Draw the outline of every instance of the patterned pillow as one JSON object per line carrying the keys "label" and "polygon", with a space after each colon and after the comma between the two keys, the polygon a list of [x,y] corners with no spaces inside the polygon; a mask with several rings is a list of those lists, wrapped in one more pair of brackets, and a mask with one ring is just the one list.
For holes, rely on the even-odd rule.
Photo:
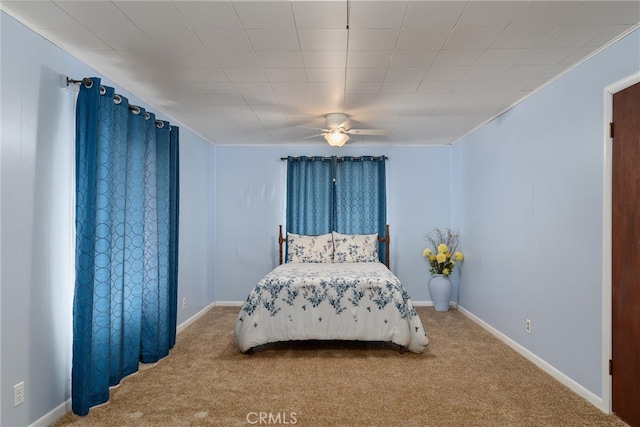
{"label": "patterned pillow", "polygon": [[333,262],[333,254],[334,252],[332,234],[327,234],[315,236],[303,235],[287,233],[287,255],[286,262],[303,263],[329,263]]}
{"label": "patterned pillow", "polygon": [[333,231],[334,253],[334,261],[340,263],[363,262],[378,262],[378,234],[360,235],[346,235],[334,232]]}

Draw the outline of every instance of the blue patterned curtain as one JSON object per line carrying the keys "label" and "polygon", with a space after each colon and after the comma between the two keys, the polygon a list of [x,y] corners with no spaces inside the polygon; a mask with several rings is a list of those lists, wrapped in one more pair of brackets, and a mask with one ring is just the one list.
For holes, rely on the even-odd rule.
{"label": "blue patterned curtain", "polygon": [[[378,232],[382,237],[385,233],[386,221],[386,184],[385,157],[374,157],[370,156],[354,157],[349,156],[341,157],[288,157],[287,162],[287,214],[286,219],[287,231],[299,234],[317,235],[335,231],[345,234],[372,234]],[[381,262],[385,262],[385,251],[379,248]]]}
{"label": "blue patterned curtain", "polygon": [[175,344],[176,333],[179,177],[178,154],[178,129],[167,122],[155,120],[155,116],[138,107],[130,106],[127,99],[115,94],[113,88],[100,86],[100,79],[94,78],[81,85],[76,108],[76,277],[73,310],[72,408],[77,415],[87,415],[89,408],[109,400],[109,387],[118,384],[122,378],[138,370],[139,362],[154,362],[165,356]]}
{"label": "blue patterned curtain", "polygon": [[365,156],[353,158],[345,156],[338,164],[336,171],[336,231],[345,234],[371,234],[377,232],[384,234],[386,223],[386,206],[385,161],[378,157]]}
{"label": "blue patterned curtain", "polygon": [[[344,234],[370,234],[377,233],[381,236],[385,236],[386,218],[386,183],[385,158],[368,156],[354,157],[346,156],[338,159],[336,170],[336,200],[335,231]],[[379,242],[379,252],[381,262],[385,262],[386,254]]]}
{"label": "blue patterned curtain", "polygon": [[315,235],[330,233],[333,229],[335,200],[333,180],[334,176],[335,158],[327,157],[287,157],[287,200],[286,217],[287,231],[298,234]]}

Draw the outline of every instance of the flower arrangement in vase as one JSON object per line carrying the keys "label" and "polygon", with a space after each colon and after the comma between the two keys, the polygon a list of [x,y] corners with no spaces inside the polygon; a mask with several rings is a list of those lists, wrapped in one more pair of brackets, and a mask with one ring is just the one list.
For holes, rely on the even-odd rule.
{"label": "flower arrangement in vase", "polygon": [[459,239],[459,235],[452,232],[449,228],[444,231],[437,228],[430,233],[426,235],[426,240],[431,243],[432,248],[428,247],[423,250],[423,257],[427,258],[430,266],[430,274],[441,274],[447,278],[453,271],[456,263],[464,261],[464,256],[462,252],[456,251]]}
{"label": "flower arrangement in vase", "polygon": [[464,256],[462,252],[456,251],[460,236],[449,229],[443,230],[436,228],[430,233],[426,235],[426,240],[430,243],[432,247],[428,247],[423,250],[423,257],[427,258],[430,268],[429,272],[433,275],[429,282],[429,289],[436,311],[447,311],[449,308],[451,292],[451,284],[449,277],[452,273],[456,265],[464,260]]}

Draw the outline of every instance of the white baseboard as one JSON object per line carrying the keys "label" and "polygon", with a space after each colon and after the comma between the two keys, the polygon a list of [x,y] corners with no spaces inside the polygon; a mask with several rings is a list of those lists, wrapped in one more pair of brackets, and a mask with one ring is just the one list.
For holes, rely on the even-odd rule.
{"label": "white baseboard", "polygon": [[30,425],[30,427],[46,427],[51,425],[57,421],[62,417],[68,412],[72,411],[71,404],[71,399],[69,399]]}
{"label": "white baseboard", "polygon": [[432,306],[434,305],[432,301],[414,301],[412,300],[414,307],[423,307]]}
{"label": "white baseboard", "polygon": [[240,308],[244,301],[223,301],[221,302],[214,302],[210,304],[197,313],[193,316],[177,326],[176,334],[181,332],[196,321],[212,308],[217,306],[226,307],[236,307]]}
{"label": "white baseboard", "polygon": [[[432,301],[412,301],[415,308],[416,307],[423,307],[434,306],[434,302]],[[450,301],[450,308],[452,309],[456,309],[458,308],[458,304],[454,301]]]}
{"label": "white baseboard", "polygon": [[188,319],[177,326],[176,330],[176,334],[179,334],[181,332],[201,317],[212,308],[217,304],[215,303],[211,303],[193,316]]}
{"label": "white baseboard", "polygon": [[488,331],[507,345],[513,349],[564,385],[586,400],[593,405],[602,411],[602,398],[596,395],[533,353],[507,336],[491,326],[463,307],[459,306],[458,310],[473,321]]}
{"label": "white baseboard", "polygon": [[221,301],[213,303],[215,306],[228,307],[241,307],[244,302],[245,301]]}

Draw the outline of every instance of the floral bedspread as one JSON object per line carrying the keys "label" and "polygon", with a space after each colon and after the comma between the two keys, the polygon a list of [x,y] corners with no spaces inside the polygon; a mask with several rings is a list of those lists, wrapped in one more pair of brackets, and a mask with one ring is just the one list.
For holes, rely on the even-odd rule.
{"label": "floral bedspread", "polygon": [[235,340],[241,350],[246,351],[260,345],[273,342],[297,340],[338,340],[389,341],[402,346],[410,351],[418,353],[424,351],[428,343],[428,338],[409,296],[396,276],[380,262],[364,262],[358,263],[287,263],[279,266],[265,276],[251,292],[242,307],[235,325]]}

